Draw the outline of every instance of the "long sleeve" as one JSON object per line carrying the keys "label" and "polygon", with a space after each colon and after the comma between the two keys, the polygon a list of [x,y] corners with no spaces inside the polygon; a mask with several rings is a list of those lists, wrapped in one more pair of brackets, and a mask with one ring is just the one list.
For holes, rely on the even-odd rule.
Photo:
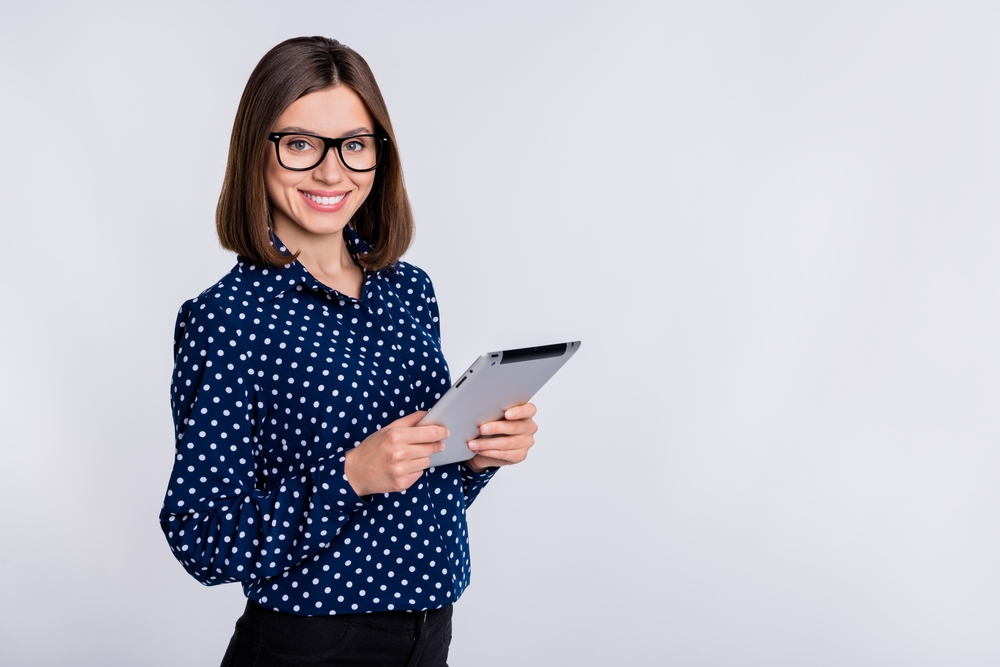
{"label": "long sleeve", "polygon": [[500,468],[497,467],[487,468],[478,473],[473,471],[463,464],[459,463],[463,486],[463,491],[466,507],[470,506],[481,491]]}
{"label": "long sleeve", "polygon": [[[182,307],[175,331],[175,364],[171,392],[176,441],[176,455],[160,521],[173,553],[191,575],[206,585],[276,576],[325,549],[355,511],[367,505],[353,490],[344,474],[345,444],[336,444],[320,429],[303,435],[298,428],[280,434],[280,444],[290,454],[267,463],[263,456],[264,426],[278,423],[267,414],[266,398],[256,380],[262,376],[247,345],[240,321],[212,302],[196,299]],[[309,448],[321,454],[301,457],[297,452]],[[271,428],[271,446],[278,437]]]}

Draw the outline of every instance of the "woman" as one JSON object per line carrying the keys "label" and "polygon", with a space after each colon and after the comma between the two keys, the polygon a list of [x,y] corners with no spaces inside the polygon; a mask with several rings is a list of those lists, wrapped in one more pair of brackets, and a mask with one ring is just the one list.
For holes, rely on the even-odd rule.
{"label": "woman", "polygon": [[465,511],[499,466],[522,462],[533,443],[535,409],[530,403],[510,409],[503,420],[482,425],[481,434],[495,436],[470,443],[477,456],[465,463],[429,468],[429,455],[442,449],[446,428],[417,423],[451,384],[441,349],[438,310],[432,283],[423,270],[398,260],[411,242],[413,223],[390,119],[373,74],[359,54],[331,39],[316,37],[284,41],[265,55],[250,77],[237,112],[216,222],[221,244],[239,255],[237,266],[215,285],[182,306],[177,320],[172,398],[178,450],[160,521],[174,553],[189,573],[206,585],[240,581],[249,600],[224,658],[223,665],[345,664],[445,665],[451,634],[451,607],[469,583],[469,560]]}

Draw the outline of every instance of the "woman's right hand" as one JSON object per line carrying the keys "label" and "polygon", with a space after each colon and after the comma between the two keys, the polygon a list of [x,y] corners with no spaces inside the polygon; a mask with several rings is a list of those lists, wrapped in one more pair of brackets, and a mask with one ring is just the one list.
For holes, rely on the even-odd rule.
{"label": "woman's right hand", "polygon": [[427,412],[421,411],[404,416],[375,432],[345,455],[345,476],[358,496],[407,490],[430,465],[429,459],[431,455],[444,449],[443,441],[450,434],[445,427],[434,425],[417,425]]}

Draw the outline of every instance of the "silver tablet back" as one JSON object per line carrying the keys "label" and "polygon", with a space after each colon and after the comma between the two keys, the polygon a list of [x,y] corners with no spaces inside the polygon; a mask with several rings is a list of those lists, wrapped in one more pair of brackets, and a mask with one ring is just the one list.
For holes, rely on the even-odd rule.
{"label": "silver tablet back", "polygon": [[431,456],[431,466],[437,466],[470,459],[476,454],[467,448],[467,442],[479,437],[479,426],[485,422],[501,420],[506,409],[528,402],[534,395],[566,362],[581,346],[580,340],[558,344],[485,353],[474,362],[425,416],[421,423],[442,424],[450,430],[450,436],[445,442],[445,450]]}

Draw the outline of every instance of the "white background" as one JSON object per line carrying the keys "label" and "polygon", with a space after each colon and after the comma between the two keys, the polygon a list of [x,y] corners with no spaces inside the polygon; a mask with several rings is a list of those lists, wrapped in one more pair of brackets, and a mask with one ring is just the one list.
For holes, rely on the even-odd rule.
{"label": "white background", "polygon": [[454,665],[994,665],[1000,662],[1000,448],[1000,260],[1000,7],[994,3],[674,3],[16,2],[5,0],[0,23],[0,425],[0,663],[7,665],[218,665],[243,601],[239,587],[202,588],[173,560],[156,522],[174,448],[167,396],[176,308],[229,270],[234,258],[218,248],[212,223],[233,117],[246,77],[266,50],[289,36],[324,33],[355,47],[373,67],[392,113],[418,224],[418,240],[407,257],[434,277],[442,308],[445,351],[457,374],[483,350],[581,338],[584,348],[537,397],[542,429],[527,464],[501,472],[471,509],[474,584],[456,607]]}

